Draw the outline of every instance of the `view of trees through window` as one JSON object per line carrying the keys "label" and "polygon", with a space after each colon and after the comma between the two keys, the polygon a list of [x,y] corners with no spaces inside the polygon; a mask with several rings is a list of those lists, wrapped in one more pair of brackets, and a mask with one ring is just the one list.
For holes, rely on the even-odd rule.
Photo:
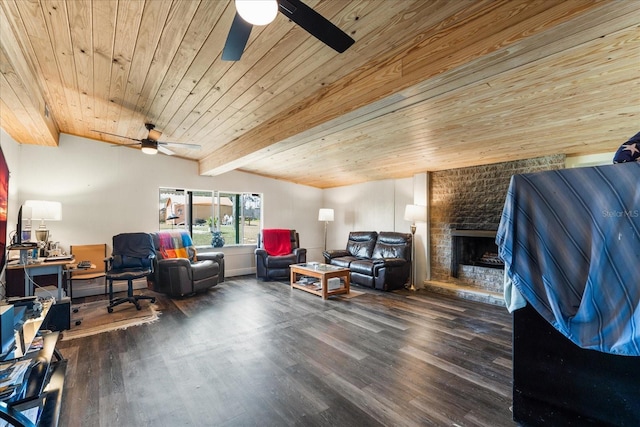
{"label": "view of trees through window", "polygon": [[179,189],[160,188],[158,209],[159,215],[159,229],[185,229],[189,231],[196,246],[220,246],[220,236],[224,241],[224,245],[256,244],[261,222],[261,207],[262,195],[253,193],[239,193],[216,191],[203,191]]}

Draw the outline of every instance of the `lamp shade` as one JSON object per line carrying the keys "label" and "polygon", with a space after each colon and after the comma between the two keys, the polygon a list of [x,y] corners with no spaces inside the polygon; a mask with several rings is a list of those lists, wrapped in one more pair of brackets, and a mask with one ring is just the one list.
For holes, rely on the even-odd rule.
{"label": "lamp shade", "polygon": [[321,208],[319,211],[318,220],[321,221],[334,221],[334,210],[329,208]]}
{"label": "lamp shade", "polygon": [[26,200],[24,206],[31,208],[31,218],[36,220],[59,221],[62,219],[61,204],[60,202],[51,201],[31,200]]}
{"label": "lamp shade", "polygon": [[410,204],[406,205],[404,217],[405,220],[414,223],[418,221],[422,222],[426,222],[426,207],[424,206]]}
{"label": "lamp shade", "polygon": [[276,17],[278,10],[278,5],[277,0],[236,0],[235,3],[238,14],[247,22],[254,25],[265,25],[271,23]]}

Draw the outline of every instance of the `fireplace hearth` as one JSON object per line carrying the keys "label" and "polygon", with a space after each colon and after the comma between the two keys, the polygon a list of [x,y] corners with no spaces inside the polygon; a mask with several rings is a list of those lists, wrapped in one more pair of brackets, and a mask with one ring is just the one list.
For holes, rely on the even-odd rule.
{"label": "fireplace hearth", "polygon": [[457,278],[459,265],[469,265],[473,266],[497,269],[504,269],[504,263],[498,256],[498,248],[495,242],[496,234],[496,230],[479,230],[453,229],[451,232],[452,245],[451,256],[451,273],[452,277]]}

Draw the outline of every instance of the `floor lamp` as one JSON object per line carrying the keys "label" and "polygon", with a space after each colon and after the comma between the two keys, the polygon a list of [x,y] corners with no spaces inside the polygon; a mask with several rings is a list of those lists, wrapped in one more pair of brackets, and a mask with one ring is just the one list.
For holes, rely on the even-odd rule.
{"label": "floor lamp", "polygon": [[410,228],[412,236],[411,249],[411,267],[409,289],[412,290],[416,290],[415,283],[416,258],[415,257],[415,243],[416,221],[426,222],[426,206],[415,205],[411,204],[412,205],[406,205],[404,219],[412,223]]}
{"label": "floor lamp", "polygon": [[329,208],[321,208],[319,211],[318,220],[320,221],[324,221],[325,223],[324,236],[324,251],[326,251],[327,245],[327,230],[328,222],[333,221],[334,221],[334,210]]}

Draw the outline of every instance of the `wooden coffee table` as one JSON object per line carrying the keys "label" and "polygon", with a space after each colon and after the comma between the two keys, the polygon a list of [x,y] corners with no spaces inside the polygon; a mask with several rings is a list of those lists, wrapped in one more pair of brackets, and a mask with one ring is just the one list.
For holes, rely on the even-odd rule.
{"label": "wooden coffee table", "polygon": [[[331,295],[348,294],[350,290],[349,269],[320,263],[306,263],[304,264],[294,264],[290,266],[291,281],[291,287],[303,290],[322,297],[323,299],[327,299]],[[340,288],[328,290],[328,278],[342,278]],[[310,283],[306,283],[303,279],[297,276],[317,278],[320,282]]]}

